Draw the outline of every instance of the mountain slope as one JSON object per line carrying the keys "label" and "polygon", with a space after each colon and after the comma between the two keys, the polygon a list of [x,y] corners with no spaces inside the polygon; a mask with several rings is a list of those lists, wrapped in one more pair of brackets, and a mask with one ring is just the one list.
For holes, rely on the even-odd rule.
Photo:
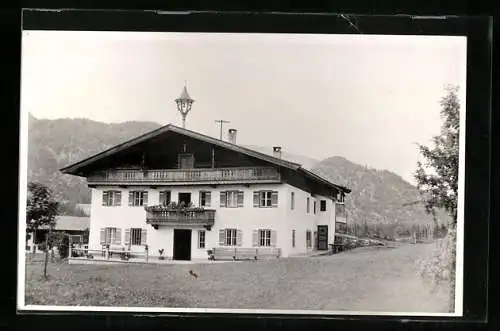
{"label": "mountain slope", "polygon": [[[349,187],[352,191],[345,200],[349,213],[349,220],[358,223],[365,222],[379,224],[433,224],[432,216],[427,214],[422,204],[404,205],[421,199],[416,188],[399,176],[389,171],[373,169],[353,163],[342,157],[336,156],[323,160],[314,166],[313,171],[335,183]],[[445,221],[447,216],[440,211],[437,217]]]}
{"label": "mountain slope", "polygon": [[30,115],[28,125],[28,180],[41,182],[48,185],[54,192],[59,200],[68,200],[78,203],[90,203],[89,191],[85,184],[85,179],[60,173],[59,169],[63,167],[111,147],[119,143],[157,128],[160,124],[149,122],[127,122],[115,124],[108,124],[85,119],[59,119],[55,120],[37,119]]}

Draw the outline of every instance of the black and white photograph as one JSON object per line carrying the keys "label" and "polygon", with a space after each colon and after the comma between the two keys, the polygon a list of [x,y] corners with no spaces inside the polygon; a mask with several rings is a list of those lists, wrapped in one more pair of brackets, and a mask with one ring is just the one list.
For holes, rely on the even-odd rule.
{"label": "black and white photograph", "polygon": [[438,316],[463,316],[464,136],[466,103],[467,37],[420,35],[238,33],[27,30],[22,32],[20,135],[18,309],[47,310],[153,312],[186,312]]}

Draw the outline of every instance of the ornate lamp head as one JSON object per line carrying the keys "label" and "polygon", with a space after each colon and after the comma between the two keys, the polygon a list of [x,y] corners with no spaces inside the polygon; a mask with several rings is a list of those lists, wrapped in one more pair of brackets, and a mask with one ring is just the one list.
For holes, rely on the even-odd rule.
{"label": "ornate lamp head", "polygon": [[177,110],[181,113],[183,121],[183,129],[185,126],[185,120],[187,115],[190,111],[193,103],[195,100],[190,97],[187,91],[187,87],[185,85],[184,87],[180,97],[176,99],[175,100],[175,101],[177,105]]}

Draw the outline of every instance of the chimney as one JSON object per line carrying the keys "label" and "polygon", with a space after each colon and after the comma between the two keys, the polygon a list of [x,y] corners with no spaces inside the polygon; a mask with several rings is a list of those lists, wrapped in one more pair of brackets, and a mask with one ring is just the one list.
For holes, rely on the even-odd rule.
{"label": "chimney", "polygon": [[237,130],[235,129],[229,129],[228,132],[228,141],[233,144],[237,144],[236,143]]}
{"label": "chimney", "polygon": [[281,158],[281,147],[279,146],[274,146],[273,149],[273,156],[277,158]]}

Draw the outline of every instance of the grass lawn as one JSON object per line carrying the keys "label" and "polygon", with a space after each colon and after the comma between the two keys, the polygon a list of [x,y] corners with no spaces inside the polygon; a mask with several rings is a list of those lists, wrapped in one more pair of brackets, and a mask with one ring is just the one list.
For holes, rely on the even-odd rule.
{"label": "grass lawn", "polygon": [[[72,265],[60,263],[49,263],[49,281],[42,278],[43,262],[27,262],[25,301],[26,305],[117,306],[265,309],[301,309],[409,312],[447,312],[448,291],[445,285],[433,288],[416,274],[413,261],[433,252],[436,244],[402,245],[397,248],[362,248],[331,256],[280,259],[268,261],[251,261],[238,263],[145,265],[126,264],[120,265]],[[200,276],[194,279],[189,273],[191,269]]]}

